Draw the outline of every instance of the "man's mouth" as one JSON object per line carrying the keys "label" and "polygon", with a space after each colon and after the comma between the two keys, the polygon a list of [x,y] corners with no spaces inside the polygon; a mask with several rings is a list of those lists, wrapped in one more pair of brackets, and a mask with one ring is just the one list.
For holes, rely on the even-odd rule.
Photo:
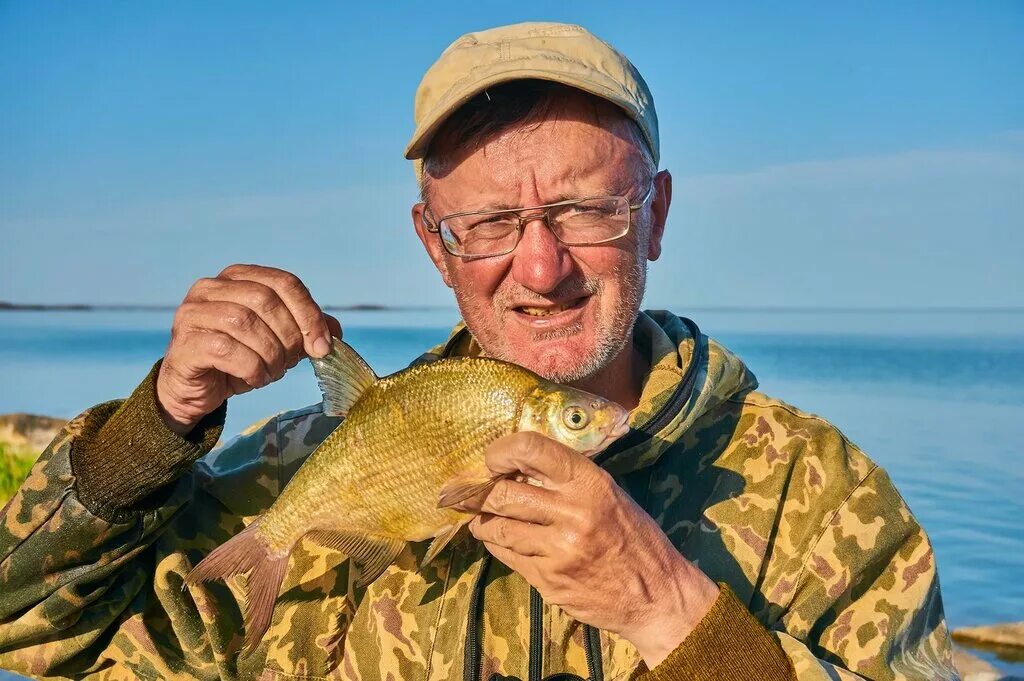
{"label": "man's mouth", "polygon": [[559,303],[539,305],[522,305],[512,308],[517,312],[532,317],[548,317],[555,316],[564,312],[581,308],[585,303],[589,295]]}

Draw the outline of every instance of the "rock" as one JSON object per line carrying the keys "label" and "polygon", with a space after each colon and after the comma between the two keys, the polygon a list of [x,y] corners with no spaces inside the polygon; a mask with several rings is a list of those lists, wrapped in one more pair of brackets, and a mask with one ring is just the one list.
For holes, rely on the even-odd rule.
{"label": "rock", "polygon": [[952,632],[952,638],[958,643],[975,648],[980,648],[994,652],[1000,659],[1016,662],[1024,661],[1024,622],[1012,622],[984,626],[959,628]]}
{"label": "rock", "polygon": [[17,449],[29,450],[37,454],[47,446],[56,434],[58,430],[66,424],[66,420],[46,416],[18,413],[13,414],[0,414],[0,442],[4,442]]}
{"label": "rock", "polygon": [[1000,681],[1003,677],[1001,672],[989,663],[959,647],[955,647],[953,654],[954,665],[964,681]]}
{"label": "rock", "polygon": [[1024,622],[1011,622],[975,627],[965,627],[956,629],[952,633],[953,638],[958,641],[967,644],[974,642],[1006,646],[1012,646],[1024,648]]}

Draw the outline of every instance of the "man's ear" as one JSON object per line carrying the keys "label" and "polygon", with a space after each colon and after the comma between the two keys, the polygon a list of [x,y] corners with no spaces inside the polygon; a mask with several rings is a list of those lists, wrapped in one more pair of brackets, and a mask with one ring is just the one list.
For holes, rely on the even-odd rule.
{"label": "man's ear", "polygon": [[446,253],[437,233],[428,230],[428,219],[426,213],[427,208],[425,203],[419,202],[412,207],[412,217],[414,228],[428,255],[440,274],[446,286],[452,286],[447,266]]}
{"label": "man's ear", "polygon": [[654,187],[655,195],[652,201],[651,212],[651,225],[647,257],[651,262],[660,258],[662,242],[672,197],[672,178],[670,172],[662,169],[654,178]]}

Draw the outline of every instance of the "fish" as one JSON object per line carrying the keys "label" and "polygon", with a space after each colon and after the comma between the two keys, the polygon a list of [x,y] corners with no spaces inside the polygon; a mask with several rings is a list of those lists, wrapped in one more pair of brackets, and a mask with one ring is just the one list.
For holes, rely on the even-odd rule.
{"label": "fish", "polygon": [[342,340],[333,338],[331,352],[321,359],[310,359],[323,395],[323,412],[343,418],[339,426],[313,451],[269,508],[235,536],[213,550],[187,574],[183,588],[246,574],[243,653],[256,649],[267,631],[293,548],[303,537],[347,555],[359,568],[357,584],[365,587],[382,574],[410,542],[431,542],[420,566],[428,565],[474,516],[457,508],[458,503],[488,490],[503,477],[492,474],[485,465],[485,450],[491,442],[512,432],[531,431],[546,435],[585,455],[594,455],[629,430],[628,411],[616,403],[573,387],[556,384],[518,365],[489,358],[448,358],[422,364],[379,378],[354,349]]}

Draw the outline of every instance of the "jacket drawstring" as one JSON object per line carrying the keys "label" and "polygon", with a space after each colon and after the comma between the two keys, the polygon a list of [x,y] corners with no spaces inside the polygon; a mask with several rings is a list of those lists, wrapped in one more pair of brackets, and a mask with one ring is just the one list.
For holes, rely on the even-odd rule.
{"label": "jacket drawstring", "polygon": [[530,591],[530,629],[528,663],[528,681],[542,681],[543,665],[543,600],[537,589],[531,586]]}

